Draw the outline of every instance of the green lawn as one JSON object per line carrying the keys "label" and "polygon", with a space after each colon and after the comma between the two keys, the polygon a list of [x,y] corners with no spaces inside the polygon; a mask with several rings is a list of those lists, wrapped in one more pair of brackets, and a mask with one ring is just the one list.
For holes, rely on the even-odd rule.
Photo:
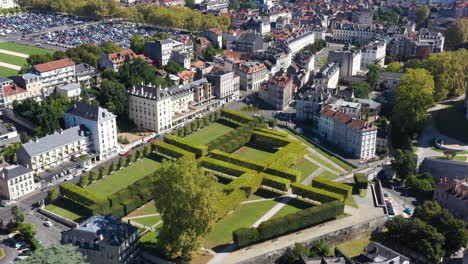
{"label": "green lawn", "polygon": [[287,204],[279,211],[272,217],[275,218],[283,216],[300,211],[313,206],[313,204],[302,201],[297,199],[293,199]]}
{"label": "green lawn", "polygon": [[235,130],[234,129],[228,126],[222,124],[218,122],[216,122],[200,130],[185,137],[185,139],[186,139],[195,143],[204,145],[225,134],[233,130]]}
{"label": "green lawn", "polygon": [[268,190],[262,189],[258,189],[257,192],[256,192],[250,196],[248,200],[253,200],[266,199],[275,198],[280,196],[282,195],[275,192]]}
{"label": "green lawn", "polygon": [[435,124],[438,130],[443,134],[447,136],[452,137],[461,141],[468,143],[468,133],[465,131],[468,131],[468,119],[465,118],[465,115],[463,101],[459,102],[451,107],[439,110],[435,113]]}
{"label": "green lawn", "polygon": [[366,247],[371,241],[370,242],[370,237],[365,237],[365,238],[354,240],[340,244],[337,247],[347,256],[351,258],[358,256],[363,252]]}
{"label": "green lawn", "polygon": [[143,250],[149,253],[154,256],[161,257],[160,251],[157,244],[158,240],[158,233],[154,232],[148,232],[142,236],[139,240]]}
{"label": "green lawn", "polygon": [[86,187],[87,190],[90,191],[103,198],[106,198],[111,195],[133,183],[138,180],[154,172],[161,167],[161,163],[148,158],[143,159],[138,161],[128,167],[122,169],[117,172],[102,179]]}
{"label": "green lawn", "polygon": [[146,215],[158,213],[155,206],[155,202],[153,200],[149,202],[140,207],[133,211],[128,215],[129,217],[136,216]]}
{"label": "green lawn", "polygon": [[3,77],[12,77],[17,75],[19,73],[17,72],[19,71],[8,68],[0,66],[0,76]]}
{"label": "green lawn", "polygon": [[273,154],[270,152],[254,148],[248,146],[244,146],[239,149],[233,153],[234,155],[248,159],[256,161],[262,161],[271,155]]}
{"label": "green lawn", "polygon": [[304,159],[300,161],[294,166],[292,168],[300,171],[301,173],[301,179],[298,181],[300,182],[311,174],[319,168],[320,167],[306,159]]}
{"label": "green lawn", "polygon": [[74,201],[64,198],[56,201],[52,204],[47,205],[44,209],[48,210],[61,216],[74,221],[79,222],[85,219],[90,216],[84,211],[80,209],[81,205],[76,204]]}
{"label": "green lawn", "polygon": [[10,51],[27,54],[27,55],[40,54],[45,54],[50,53],[51,55],[54,51],[52,50],[25,45],[11,42],[1,42],[0,45],[0,49],[8,50]]}
{"label": "green lawn", "polygon": [[147,217],[131,219],[133,221],[144,225],[150,227],[154,225],[160,221],[161,221],[161,216],[149,216],[151,217]]}
{"label": "green lawn", "polygon": [[359,207],[355,200],[353,196],[352,195],[350,196],[345,200],[345,204],[352,207],[356,208],[360,208]]}
{"label": "green lawn", "polygon": [[232,241],[232,232],[237,229],[241,227],[249,227],[253,224],[274,206],[278,203],[275,201],[261,201],[263,202],[258,202],[246,204],[242,204],[237,210],[221,219],[214,227],[212,231],[205,237],[206,245],[209,248],[229,243]]}
{"label": "green lawn", "polygon": [[7,54],[1,53],[0,54],[0,62],[3,62],[16,65],[18,66],[22,66],[26,64],[27,62],[25,58],[15,56]]}
{"label": "green lawn", "polygon": [[[456,156],[451,160],[460,161],[467,161],[468,156],[467,158],[467,156]],[[431,156],[428,158],[443,159],[447,160],[448,158],[445,156]]]}
{"label": "green lawn", "polygon": [[320,174],[319,175],[320,177],[324,177],[325,178],[330,179],[330,180],[335,178],[338,177],[337,175],[332,173],[328,171],[324,171]]}
{"label": "green lawn", "polygon": [[333,166],[332,164],[318,156],[313,154],[309,155],[310,159],[311,158],[325,167],[326,167],[335,171],[338,171],[337,166]]}

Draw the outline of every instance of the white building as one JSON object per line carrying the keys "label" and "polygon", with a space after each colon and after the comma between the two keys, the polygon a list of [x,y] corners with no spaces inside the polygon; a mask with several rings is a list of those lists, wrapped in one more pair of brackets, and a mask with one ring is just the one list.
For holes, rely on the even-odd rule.
{"label": "white building", "polygon": [[153,60],[157,67],[161,67],[165,66],[168,62],[172,60],[176,62],[182,66],[186,68],[190,67],[191,60],[193,57],[193,43],[190,39],[182,37],[177,39],[168,39],[153,41],[149,41],[145,43],[144,48],[144,55],[149,58]]}
{"label": "white building", "polygon": [[320,68],[319,72],[315,75],[313,79],[313,83],[316,87],[329,88],[336,88],[338,84],[340,73],[340,69],[339,64],[335,63],[330,63],[326,64]]}
{"label": "white building", "polygon": [[386,53],[386,42],[382,40],[378,40],[380,41],[374,41],[368,44],[362,49],[361,62],[361,68],[366,69],[368,64],[377,64],[383,67],[384,65]]}
{"label": "white building", "polygon": [[14,8],[18,7],[17,1],[15,0],[0,0],[0,9],[7,9]]}
{"label": "white building", "polygon": [[375,28],[373,25],[356,24],[350,23],[337,23],[332,29],[332,37],[334,41],[345,43],[354,43],[352,44],[368,41],[374,39],[376,35]]}
{"label": "white building", "polygon": [[14,200],[34,191],[36,189],[36,185],[34,181],[33,172],[32,170],[21,165],[12,165],[5,167],[0,167],[0,195],[8,200]]}
{"label": "white building", "polygon": [[81,94],[81,85],[78,83],[70,83],[63,86],[59,87],[58,87],[56,92],[68,98],[73,99],[79,99]]}
{"label": "white building", "polygon": [[34,65],[30,70],[30,72],[40,76],[41,77],[43,92],[44,96],[48,96],[54,92],[56,87],[75,81],[75,63],[71,59],[67,58],[66,59],[58,60],[50,62]]}
{"label": "white building", "polygon": [[318,127],[320,135],[322,135],[323,139],[341,148],[344,152],[349,153],[355,157],[364,160],[369,160],[375,156],[376,148],[377,128],[359,119],[356,119],[342,112],[337,112],[331,109],[331,106],[324,106],[323,110],[320,113],[320,115]]}
{"label": "white building", "polygon": [[116,115],[103,108],[89,104],[77,103],[66,110],[64,117],[66,127],[85,126],[90,131],[92,139],[92,150],[97,153],[100,161],[117,155],[119,150],[117,140],[117,134]]}
{"label": "white building", "polygon": [[14,139],[18,137],[18,134],[15,126],[10,123],[5,123],[0,121],[0,145],[4,145],[4,144],[8,145]]}
{"label": "white building", "polygon": [[334,62],[340,64],[340,69],[339,73],[340,77],[348,77],[357,75],[358,71],[360,71],[361,67],[361,55],[362,57],[361,51],[355,50],[345,50],[341,51],[329,51],[328,62]]}
{"label": "white building", "polygon": [[288,46],[291,51],[292,56],[293,56],[298,52],[302,50],[305,47],[309,45],[314,43],[315,39],[315,33],[313,32],[301,32],[303,33],[298,33],[292,36],[287,40],[288,44]]}
{"label": "white building", "polygon": [[251,61],[243,63],[236,63],[234,66],[234,71],[240,78],[240,88],[243,90],[252,90],[257,91],[262,83],[268,80],[268,70],[264,64],[256,61]]}
{"label": "white building", "polygon": [[218,99],[222,100],[226,103],[238,99],[240,94],[240,80],[239,76],[236,76],[233,72],[217,71],[217,72],[209,74],[205,77],[211,82],[213,88],[214,94]]}

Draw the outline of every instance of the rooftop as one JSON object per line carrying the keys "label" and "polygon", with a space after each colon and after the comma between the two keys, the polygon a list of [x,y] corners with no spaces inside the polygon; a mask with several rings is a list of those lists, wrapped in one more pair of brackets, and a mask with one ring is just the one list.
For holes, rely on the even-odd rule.
{"label": "rooftop", "polygon": [[23,88],[16,84],[12,84],[3,87],[3,93],[4,97],[12,96],[18,94],[27,92],[27,90]]}
{"label": "rooftop", "polygon": [[39,64],[32,66],[39,72],[46,72],[58,69],[75,65],[75,64],[71,59],[67,58],[63,59],[50,62]]}
{"label": "rooftop", "polygon": [[22,175],[23,175],[32,171],[32,170],[21,165],[12,165],[8,166],[3,168],[4,169],[0,168],[0,177],[4,178],[5,179],[10,180]]}
{"label": "rooftop", "polygon": [[102,119],[113,118],[116,116],[107,110],[107,109],[93,105],[84,103],[76,103],[68,108],[65,112],[67,114],[76,116],[82,118],[94,121],[101,121]]}

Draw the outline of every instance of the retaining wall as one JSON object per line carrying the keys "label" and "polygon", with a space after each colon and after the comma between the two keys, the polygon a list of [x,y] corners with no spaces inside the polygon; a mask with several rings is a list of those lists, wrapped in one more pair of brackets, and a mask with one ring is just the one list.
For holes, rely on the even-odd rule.
{"label": "retaining wall", "polygon": [[39,212],[48,217],[54,219],[54,220],[72,228],[78,227],[79,225],[78,223],[66,218],[54,213],[44,209],[41,208],[40,207]]}

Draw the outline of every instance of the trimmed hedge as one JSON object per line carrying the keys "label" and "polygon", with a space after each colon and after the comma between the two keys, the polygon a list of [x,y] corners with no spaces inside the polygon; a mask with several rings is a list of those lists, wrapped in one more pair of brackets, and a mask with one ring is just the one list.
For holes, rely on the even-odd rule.
{"label": "trimmed hedge", "polygon": [[265,170],[266,164],[260,162],[247,159],[218,150],[214,150],[210,152],[210,156],[215,159],[221,160],[227,162],[250,169],[258,171],[262,171]]}
{"label": "trimmed hedge", "polygon": [[225,216],[225,215],[231,211],[235,210],[240,204],[243,201],[248,197],[245,191],[241,190],[242,189],[237,189],[229,194],[225,194],[221,197],[219,201],[218,208],[219,208],[217,217],[220,219]]}
{"label": "trimmed hedge", "polygon": [[290,180],[289,180],[275,176],[269,174],[263,173],[259,174],[262,176],[262,185],[273,188],[278,190],[285,191],[285,192],[289,190],[291,184]]}
{"label": "trimmed hedge", "polygon": [[185,150],[189,152],[195,153],[196,157],[198,158],[204,156],[206,156],[208,152],[208,147],[203,145],[196,144],[189,141],[180,137],[173,135],[169,135],[165,136],[164,141],[169,144],[171,144],[175,146]]}
{"label": "trimmed hedge", "polygon": [[221,112],[221,116],[224,117],[237,121],[241,123],[246,123],[250,121],[255,120],[255,118],[249,116],[229,109],[222,109]]}
{"label": "trimmed hedge", "polygon": [[355,173],[354,176],[354,180],[358,189],[367,189],[368,187],[368,181],[367,176],[363,173]]}
{"label": "trimmed hedge", "polygon": [[345,199],[351,196],[353,188],[351,186],[344,184],[332,181],[326,178],[322,177],[314,177],[312,181],[312,187],[313,187],[325,190],[343,195]]}
{"label": "trimmed hedge", "polygon": [[230,153],[251,141],[252,133],[253,133],[253,129],[261,125],[262,125],[261,120],[257,119],[250,121],[246,123],[245,122],[241,123],[233,120],[229,120],[224,117],[219,120],[221,120],[230,123],[239,124],[235,129],[222,136],[217,138],[209,143],[208,146],[209,150],[213,150],[218,149],[218,150]]}
{"label": "trimmed hedge", "polygon": [[272,148],[276,148],[283,147],[293,142],[294,141],[281,136],[277,136],[270,133],[266,133],[258,131],[254,131],[253,134],[253,141],[257,144],[258,144]]}
{"label": "trimmed hedge", "polygon": [[87,190],[80,187],[69,182],[67,182],[61,185],[60,186],[60,193],[64,196],[74,201],[82,204],[88,206],[90,206],[104,202],[102,201],[104,200],[97,196],[93,193],[88,191]]}
{"label": "trimmed hedge", "polygon": [[[256,228],[246,229],[248,228],[242,228],[238,229],[233,232],[233,239],[237,246],[241,247],[267,240],[289,233],[297,231],[332,219],[343,214],[344,212],[344,203],[339,201],[334,201],[328,203],[316,206],[300,211],[280,217],[271,219],[263,222]],[[258,235],[257,233],[253,230],[258,230]],[[259,238],[256,241],[255,238]]]}
{"label": "trimmed hedge", "polygon": [[156,146],[156,152],[157,152],[162,155],[167,156],[174,159],[178,159],[184,156],[186,156],[195,158],[195,154],[193,153],[177,147],[173,145],[160,141],[154,141],[152,144]]}
{"label": "trimmed hedge", "polygon": [[240,166],[239,166],[226,162],[219,160],[207,157],[204,157],[199,160],[199,162],[202,167],[216,171],[230,175],[236,176],[236,177],[240,176],[245,173],[250,172],[252,171],[248,169]]}
{"label": "trimmed hedge", "polygon": [[259,237],[259,232],[257,228],[247,228],[243,227],[233,231],[233,240],[235,244],[239,247],[242,247],[247,246],[253,244],[258,241],[259,241],[260,235]]}
{"label": "trimmed hedge", "polygon": [[275,130],[263,128],[255,128],[255,131],[257,131],[273,135],[281,137],[287,138],[288,134],[283,132],[280,132]]}
{"label": "trimmed hedge", "polygon": [[256,174],[245,173],[239,177],[228,184],[224,187],[223,191],[229,194],[230,193],[238,189],[244,190],[243,191],[247,194],[245,195],[249,196],[254,193],[258,190],[260,186],[262,181],[262,177],[260,175]]}
{"label": "trimmed hedge", "polygon": [[266,173],[283,178],[290,180],[292,182],[298,182],[298,181],[301,177],[301,172],[297,170],[291,169],[286,169],[283,167],[275,166],[271,166],[265,170]]}
{"label": "trimmed hedge", "polygon": [[295,194],[301,197],[306,198],[324,203],[330,202],[335,200],[344,201],[344,196],[336,193],[320,189],[314,187],[310,187],[299,183],[295,183],[291,184],[293,194]]}
{"label": "trimmed hedge", "polygon": [[307,147],[301,144],[300,142],[295,141],[287,145],[265,159],[262,161],[268,165],[273,164],[278,167],[283,167],[288,168],[292,166],[302,159],[307,152]]}

